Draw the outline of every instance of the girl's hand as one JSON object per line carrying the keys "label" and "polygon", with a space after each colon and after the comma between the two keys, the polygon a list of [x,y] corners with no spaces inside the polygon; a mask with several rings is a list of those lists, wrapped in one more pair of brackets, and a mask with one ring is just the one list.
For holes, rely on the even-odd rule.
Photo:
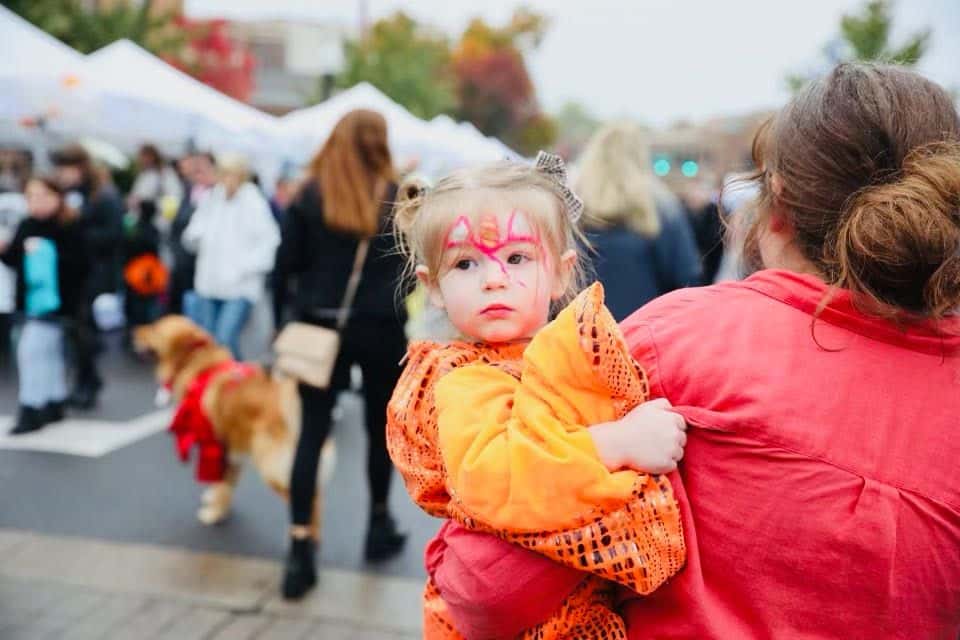
{"label": "girl's hand", "polygon": [[600,424],[590,427],[589,431],[602,462],[612,471],[627,468],[654,474],[666,473],[676,469],[678,461],[682,459],[686,440],[686,424],[684,418],[671,410],[672,406],[667,399],[657,399],[640,405],[618,421]]}

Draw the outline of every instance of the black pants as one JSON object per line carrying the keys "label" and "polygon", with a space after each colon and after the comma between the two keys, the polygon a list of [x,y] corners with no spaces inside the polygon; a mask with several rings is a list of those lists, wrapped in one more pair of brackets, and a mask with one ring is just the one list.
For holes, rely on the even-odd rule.
{"label": "black pants", "polygon": [[330,431],[332,411],[338,392],[349,387],[351,365],[357,364],[362,371],[365,408],[365,422],[368,439],[367,472],[371,495],[371,505],[386,505],[393,469],[386,447],[386,406],[401,372],[400,362],[405,355],[406,341],[401,325],[395,319],[373,320],[354,319],[341,336],[341,348],[335,365],[330,388],[325,390],[301,384],[299,388],[302,405],[302,424],[293,467],[290,492],[291,518],[294,525],[307,525],[310,521],[315,490],[320,451]]}
{"label": "black pants", "polygon": [[99,330],[94,321],[92,310],[92,305],[85,305],[76,319],[68,325],[67,335],[69,347],[72,353],[76,380],[75,386],[79,388],[98,389],[104,384],[97,367],[97,359],[103,349],[100,339]]}
{"label": "black pants", "polygon": [[11,313],[0,313],[0,370],[6,368],[12,361],[12,338],[11,333],[13,324],[12,320],[13,316]]}

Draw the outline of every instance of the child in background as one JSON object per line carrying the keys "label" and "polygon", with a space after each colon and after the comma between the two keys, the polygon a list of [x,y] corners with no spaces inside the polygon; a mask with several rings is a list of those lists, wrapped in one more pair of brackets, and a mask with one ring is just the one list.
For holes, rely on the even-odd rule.
{"label": "child in background", "polygon": [[16,272],[16,309],[24,318],[17,349],[20,411],[12,434],[28,433],[63,418],[63,404],[67,396],[64,345],[64,324],[77,318],[84,302],[84,288],[89,262],[76,213],[66,205],[64,192],[53,179],[34,177],[27,182],[25,193],[29,215],[21,222],[11,241],[0,249],[0,260]]}
{"label": "child in background", "polygon": [[[583,206],[565,185],[565,171],[559,157],[540,153],[536,168],[509,162],[450,175],[429,192],[413,185],[402,189],[396,219],[402,247],[434,307],[442,309],[461,338],[447,343],[421,341],[410,344],[407,364],[388,407],[388,446],[412,498],[429,514],[449,519],[427,549],[424,637],[626,638],[623,622],[612,607],[613,580],[640,593],[649,593],[681,568],[685,554],[678,509],[668,480],[620,468],[626,465],[659,474],[675,468],[685,441],[682,419],[659,403],[647,403],[647,379],[628,353],[618,327],[604,306],[601,286],[587,288],[548,325],[551,310],[578,289],[577,221]],[[629,445],[610,470],[601,460],[586,427],[613,420],[635,409],[649,416],[649,438]],[[523,601],[524,619],[498,616],[498,603]],[[489,585],[490,601],[476,602],[477,583]]]}

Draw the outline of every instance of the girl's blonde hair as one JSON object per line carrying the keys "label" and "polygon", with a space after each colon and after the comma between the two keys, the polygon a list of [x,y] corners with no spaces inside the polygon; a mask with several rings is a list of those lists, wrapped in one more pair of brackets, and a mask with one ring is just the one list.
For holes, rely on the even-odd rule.
{"label": "girl's blonde hair", "polygon": [[440,273],[447,232],[460,216],[466,216],[476,225],[478,214],[515,210],[523,212],[555,261],[568,250],[576,251],[577,256],[567,292],[558,305],[567,304],[585,284],[586,275],[579,248],[589,246],[568,208],[561,185],[554,179],[531,166],[515,162],[504,161],[485,166],[457,171],[440,180],[434,187],[428,188],[423,180],[410,178],[401,185],[394,214],[394,228],[399,250],[406,259],[403,288],[415,279],[417,266],[423,265],[428,269],[430,281],[435,282]]}
{"label": "girl's blonde hair", "polygon": [[655,181],[651,172],[649,147],[644,133],[638,125],[626,121],[607,125],[594,134],[583,153],[576,183],[576,190],[584,201],[589,224],[599,227],[622,224],[647,237],[656,237],[660,231],[660,223],[655,204]]}

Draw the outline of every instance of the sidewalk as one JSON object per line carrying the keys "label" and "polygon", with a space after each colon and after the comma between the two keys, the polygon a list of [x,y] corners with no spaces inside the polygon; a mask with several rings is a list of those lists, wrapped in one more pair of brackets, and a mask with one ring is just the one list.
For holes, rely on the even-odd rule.
{"label": "sidewalk", "polygon": [[384,640],[420,637],[420,580],[338,570],[321,570],[318,587],[300,603],[290,604],[278,598],[279,563],[255,558],[193,552],[146,545],[111,543],[87,539],[40,535],[31,532],[0,528],[0,636],[3,640],[54,638],[69,640],[113,638],[188,640],[292,639],[317,638],[333,640]]}

